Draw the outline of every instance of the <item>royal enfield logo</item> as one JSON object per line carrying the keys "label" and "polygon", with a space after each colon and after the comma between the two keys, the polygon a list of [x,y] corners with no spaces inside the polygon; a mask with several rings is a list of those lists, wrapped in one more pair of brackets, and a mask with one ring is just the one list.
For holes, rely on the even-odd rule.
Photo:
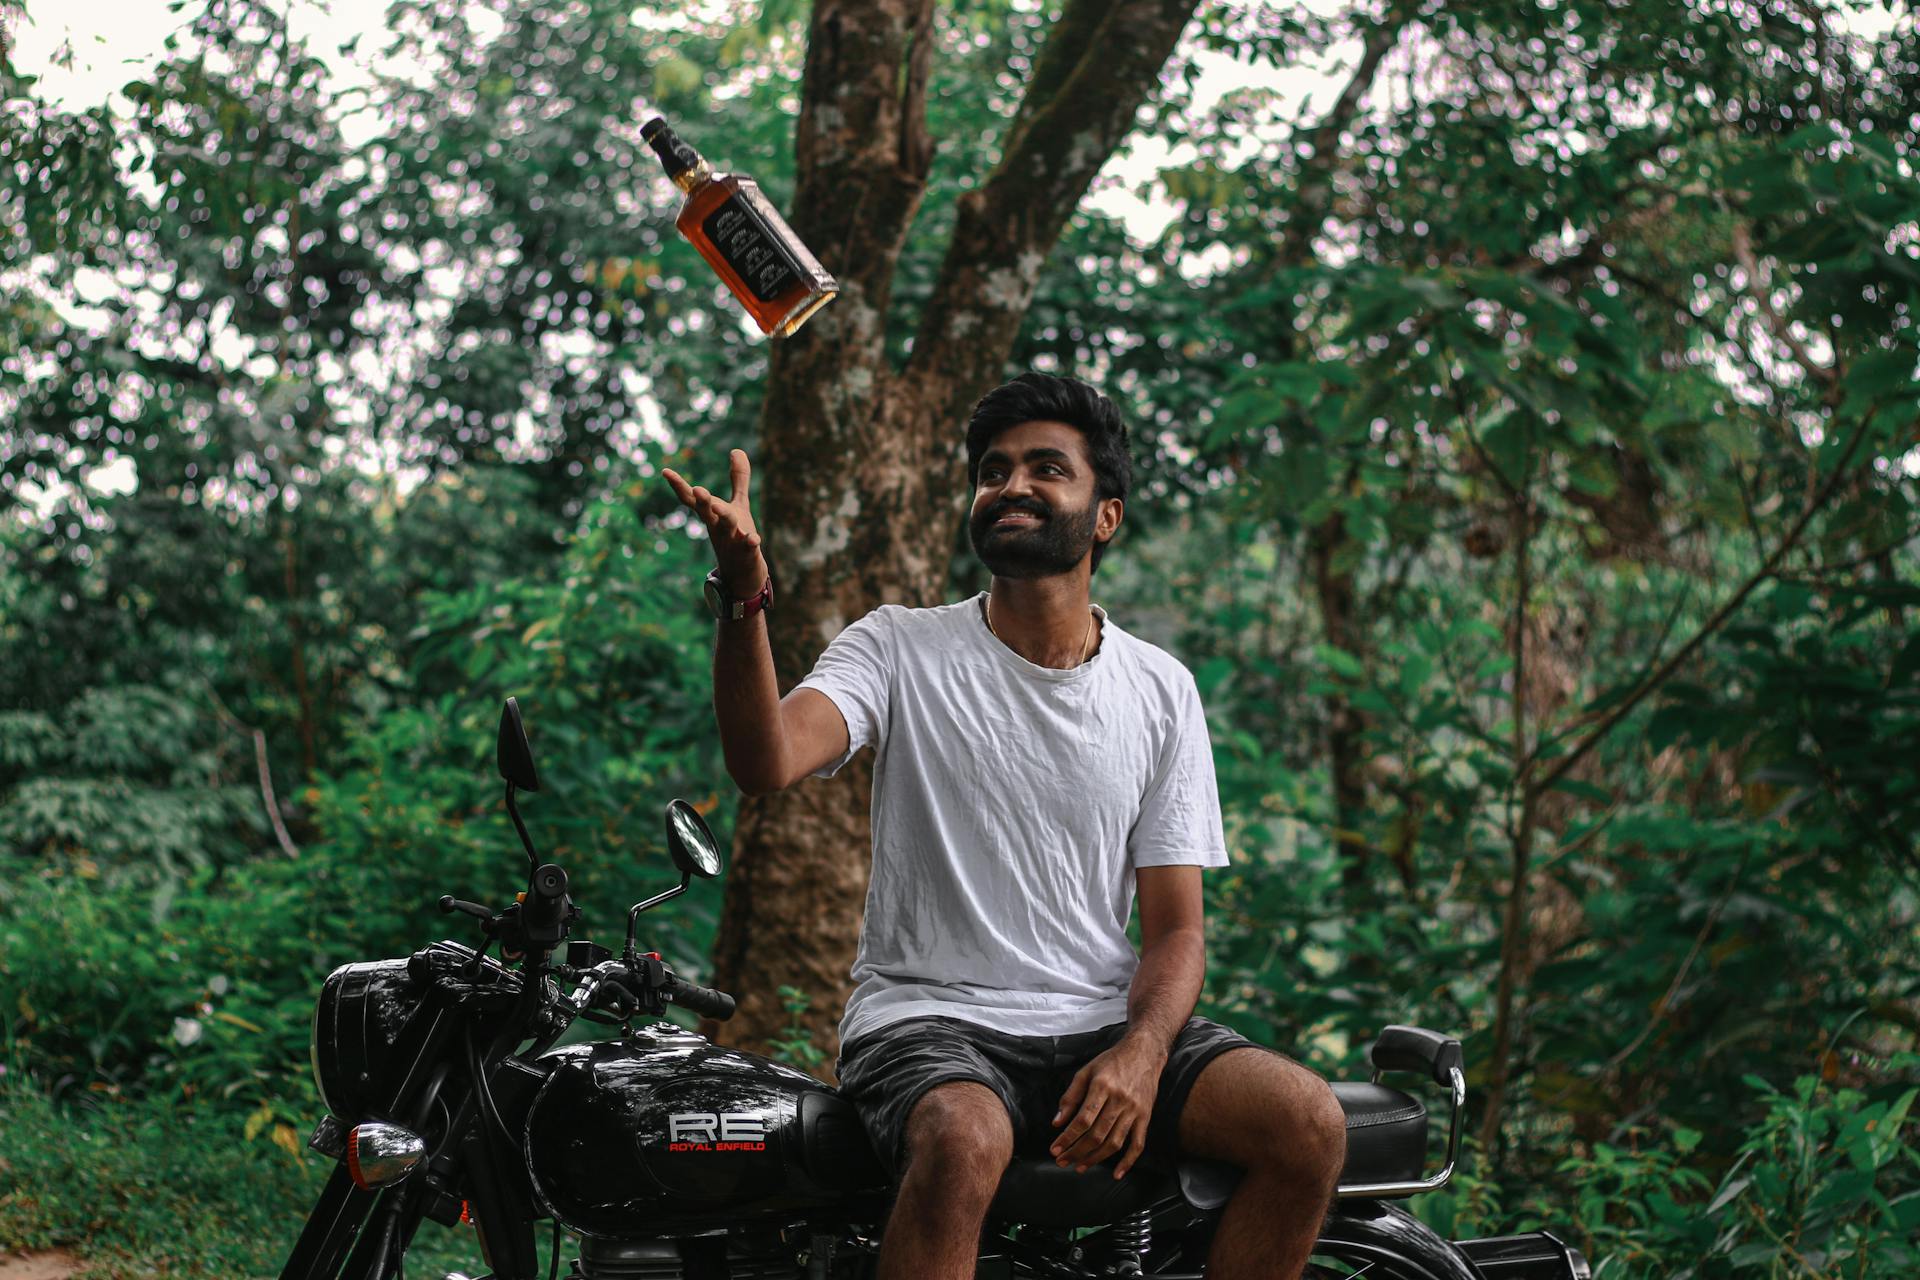
{"label": "royal enfield logo", "polygon": [[725,1113],[692,1112],[669,1114],[669,1152],[726,1152],[743,1151],[764,1152],[766,1148],[765,1117],[754,1113]]}

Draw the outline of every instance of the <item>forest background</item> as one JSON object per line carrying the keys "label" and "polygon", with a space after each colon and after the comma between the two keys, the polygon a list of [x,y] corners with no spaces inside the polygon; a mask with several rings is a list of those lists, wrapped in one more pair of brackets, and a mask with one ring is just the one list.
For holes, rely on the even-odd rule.
{"label": "forest background", "polygon": [[[973,396],[1026,367],[1093,378],[1133,422],[1140,483],[1095,598],[1193,668],[1208,709],[1234,866],[1210,878],[1208,1013],[1342,1075],[1388,1021],[1443,1027],[1465,1040],[1474,1113],[1462,1176],[1415,1207],[1452,1235],[1554,1227],[1612,1276],[1910,1276],[1919,1271],[1920,555],[1920,330],[1920,42],[1912,13],[1833,3],[1247,4],[981,0],[722,4],[401,0],[346,50],[315,49],[299,4],[186,3],[168,48],[102,104],[62,103],[0,46],[0,1248],[70,1247],[102,1274],[272,1274],[323,1171],[301,1145],[320,1109],[305,1065],[312,994],[337,963],[404,953],[446,929],[436,897],[501,898],[519,865],[489,761],[501,699],[521,698],[546,785],[526,812],[600,928],[668,876],[659,807],[687,794],[735,849],[724,880],[647,919],[670,962],[749,997],[732,1038],[826,1070],[865,869],[863,776],[742,803],[721,770],[709,706],[703,546],[656,477],[668,463],[716,479],[727,448],[749,447],[765,477],[783,678],[793,680],[843,621],[886,599],[926,604],[984,585],[958,534],[958,430]],[[791,343],[760,341],[670,223],[678,200],[636,135],[658,108],[720,166],[756,176],[847,289]],[[1239,68],[1231,93],[1195,94],[1207,66]],[[1326,92],[1281,91],[1306,66]]]}

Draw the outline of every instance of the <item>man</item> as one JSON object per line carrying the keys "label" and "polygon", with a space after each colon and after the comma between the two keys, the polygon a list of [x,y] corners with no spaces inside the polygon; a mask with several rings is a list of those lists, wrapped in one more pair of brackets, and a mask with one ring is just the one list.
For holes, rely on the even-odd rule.
{"label": "man", "polygon": [[[1208,1264],[1212,1280],[1300,1275],[1337,1179],[1346,1148],[1343,1113],[1326,1084],[1306,1069],[1193,1014],[1204,970],[1201,868],[1226,864],[1210,747],[1193,678],[1173,657],[1122,630],[1090,601],[1090,575],[1121,523],[1131,474],[1125,427],[1112,403],[1084,382],[1028,373],[981,399],[967,428],[971,544],[993,577],[983,596],[928,610],[885,606],[845,629],[798,687],[780,699],[765,627],[772,586],[749,505],[749,460],[735,450],[728,501],[667,471],[674,492],[708,527],[718,562],[707,593],[719,619],[714,700],[729,772],[745,792],[760,795],[839,770],[859,748],[874,745],[873,871],[842,1035],[840,1081],[900,1183],[879,1258],[882,1280],[972,1277],[984,1215],[1013,1154],[1040,1151],[1088,1176],[1124,1177],[1144,1153],[1165,1164],[1180,1154],[1229,1161],[1248,1171],[1223,1213]],[[1137,956],[1125,932],[1136,895],[1142,944]]]}

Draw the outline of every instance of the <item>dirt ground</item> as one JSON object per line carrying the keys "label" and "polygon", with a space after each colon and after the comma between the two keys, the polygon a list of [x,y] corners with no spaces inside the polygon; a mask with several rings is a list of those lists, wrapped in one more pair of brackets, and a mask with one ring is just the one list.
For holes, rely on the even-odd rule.
{"label": "dirt ground", "polygon": [[0,1254],[0,1280],[66,1280],[80,1271],[80,1260],[72,1254],[59,1250],[24,1254]]}

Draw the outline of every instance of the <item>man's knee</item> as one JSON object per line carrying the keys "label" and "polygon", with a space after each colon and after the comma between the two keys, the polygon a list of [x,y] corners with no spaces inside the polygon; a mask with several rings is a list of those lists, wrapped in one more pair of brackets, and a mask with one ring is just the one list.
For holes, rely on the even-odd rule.
{"label": "man's knee", "polygon": [[1345,1113],[1329,1084],[1318,1076],[1306,1071],[1310,1082],[1303,1087],[1304,1098],[1298,1122],[1303,1159],[1302,1163],[1322,1174],[1330,1189],[1337,1183],[1345,1162],[1347,1133]]}
{"label": "man's knee", "polygon": [[907,1125],[905,1178],[913,1180],[931,1176],[947,1189],[991,1197],[1011,1159],[1013,1144],[1011,1123],[1004,1103],[990,1088],[974,1082],[956,1082],[931,1088],[914,1106]]}
{"label": "man's knee", "polygon": [[1248,1049],[1222,1054],[1200,1074],[1181,1124],[1182,1144],[1195,1152],[1305,1182],[1324,1183],[1330,1193],[1346,1160],[1346,1116],[1330,1086],[1320,1076],[1278,1054]]}

